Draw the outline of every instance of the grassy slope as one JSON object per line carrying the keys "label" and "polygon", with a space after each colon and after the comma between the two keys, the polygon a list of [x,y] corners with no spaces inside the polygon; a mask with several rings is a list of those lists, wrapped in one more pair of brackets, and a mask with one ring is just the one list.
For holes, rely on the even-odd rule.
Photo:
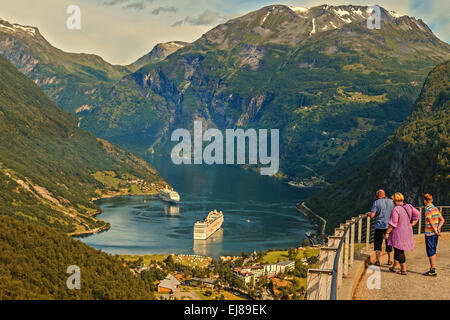
{"label": "grassy slope", "polygon": [[119,175],[130,174],[155,184],[155,189],[164,182],[155,169],[133,154],[103,140],[96,138],[93,134],[78,128],[76,117],[64,111],[46,97],[40,88],[20,73],[5,59],[5,58],[0,57],[0,182],[2,190],[0,198],[0,212],[48,225],[65,232],[84,231],[105,225],[89,216],[99,210],[90,199],[100,196],[95,190],[103,190],[107,187],[95,179],[92,174],[99,171],[113,171]]}
{"label": "grassy slope", "polygon": [[[20,222],[16,219],[5,216],[0,216],[0,300],[15,299],[109,299],[152,299],[148,286],[145,282],[131,273],[128,268],[124,267],[118,258],[89,247],[80,241],[72,239],[50,228],[24,222]],[[66,286],[67,279],[70,275],[66,273],[67,268],[73,264],[81,268],[81,290],[68,290]]]}
{"label": "grassy slope", "polygon": [[401,192],[407,197],[407,201],[416,205],[422,205],[421,200],[424,193],[432,193],[436,204],[446,205],[450,203],[450,170],[450,141],[449,137],[450,119],[450,60],[433,69],[428,76],[412,113],[404,123],[371,158],[371,162],[364,168],[347,179],[337,183],[319,193],[307,200],[307,205],[328,221],[328,231],[339,223],[368,210],[377,189],[384,188],[390,196],[395,192]]}

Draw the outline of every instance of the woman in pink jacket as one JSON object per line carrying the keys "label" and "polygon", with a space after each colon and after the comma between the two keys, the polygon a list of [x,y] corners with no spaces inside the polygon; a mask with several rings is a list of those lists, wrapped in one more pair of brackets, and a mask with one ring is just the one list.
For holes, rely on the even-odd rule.
{"label": "woman in pink jacket", "polygon": [[[396,193],[392,196],[395,206],[391,214],[388,228],[386,232],[386,237],[388,240],[388,244],[394,248],[394,265],[389,269],[393,272],[403,275],[407,275],[406,266],[406,259],[404,251],[411,251],[414,249],[415,245],[413,233],[413,226],[417,223],[420,218],[420,214],[418,210],[411,205],[404,203],[404,196],[400,193]],[[401,265],[401,270],[397,272],[398,265]]]}

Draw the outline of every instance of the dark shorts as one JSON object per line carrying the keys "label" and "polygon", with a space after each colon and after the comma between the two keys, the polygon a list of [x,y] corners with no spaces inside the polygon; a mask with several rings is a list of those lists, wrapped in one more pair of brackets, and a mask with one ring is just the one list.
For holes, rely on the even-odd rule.
{"label": "dark shorts", "polygon": [[[382,243],[386,233],[387,229],[375,229],[374,236],[374,250],[379,251],[383,250],[382,249]],[[389,246],[388,243],[387,238],[385,242],[386,248],[386,252],[392,252],[392,246]]]}
{"label": "dark shorts", "polygon": [[427,256],[430,257],[434,256],[436,254],[436,250],[438,242],[438,235],[434,234],[436,235],[425,236],[425,240]]}
{"label": "dark shorts", "polygon": [[396,248],[394,248],[394,260],[395,260],[402,264],[406,262],[406,257],[404,251],[405,250],[400,250]]}

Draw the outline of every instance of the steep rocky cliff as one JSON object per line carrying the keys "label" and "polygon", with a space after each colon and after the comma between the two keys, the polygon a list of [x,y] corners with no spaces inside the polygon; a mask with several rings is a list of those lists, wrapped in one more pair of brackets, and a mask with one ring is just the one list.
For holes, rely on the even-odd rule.
{"label": "steep rocky cliff", "polygon": [[375,152],[369,165],[348,179],[341,181],[322,191],[306,201],[307,205],[329,222],[328,228],[333,228],[339,223],[353,216],[366,212],[370,209],[370,204],[374,199],[376,190],[384,188],[389,196],[395,192],[402,192],[406,197],[407,202],[417,205],[423,205],[422,198],[425,193],[432,194],[437,205],[448,205],[450,201],[450,75],[450,60],[433,69],[427,77],[413,112],[394,134]]}

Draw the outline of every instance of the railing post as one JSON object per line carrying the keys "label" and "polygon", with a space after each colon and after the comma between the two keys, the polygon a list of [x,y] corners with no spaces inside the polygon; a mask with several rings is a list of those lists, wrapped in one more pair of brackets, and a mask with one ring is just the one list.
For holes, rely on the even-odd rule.
{"label": "railing post", "polygon": [[308,269],[307,286],[307,300],[329,300],[331,292],[331,285],[333,270],[331,269]]}
{"label": "railing post", "polygon": [[364,249],[369,250],[370,236],[370,219],[372,219],[368,216],[367,215],[366,228],[366,248]]}
{"label": "railing post", "polygon": [[359,216],[358,227],[358,254],[362,253],[361,252],[362,246],[361,248],[362,234],[362,222],[364,214]]}
{"label": "railing post", "polygon": [[339,228],[335,228],[335,236],[340,236],[341,238],[345,230],[345,228],[341,227]]}
{"label": "railing post", "polygon": [[342,237],[340,236],[328,236],[328,247],[337,247]]}
{"label": "railing post", "polygon": [[[348,276],[349,270],[349,232],[347,231],[345,235],[345,242],[344,259],[344,267],[343,272],[344,276]],[[346,228],[349,228],[349,226],[347,223]]]}
{"label": "railing post", "polygon": [[350,242],[350,259],[349,263],[351,267],[352,266],[354,261],[354,254],[355,232],[355,226],[356,218],[352,218],[351,220],[351,224]]}
{"label": "railing post", "polygon": [[326,267],[323,267],[329,263],[327,261],[328,257],[328,251],[327,251],[324,249],[328,247],[322,247],[320,248],[319,257],[319,268],[322,269]]}
{"label": "railing post", "polygon": [[[343,248],[342,246],[338,259],[337,278],[337,287],[340,288],[342,284],[343,272],[343,259],[344,251],[343,253]],[[343,235],[345,231],[345,228],[336,228],[335,231],[335,236],[341,238],[342,238]],[[341,239],[337,240],[336,245],[337,246],[338,246]]]}
{"label": "railing post", "polygon": [[321,269],[333,269],[334,262],[337,250],[337,248],[335,247],[324,247],[322,248],[321,249],[321,256],[323,255],[324,259],[321,259],[320,268]]}
{"label": "railing post", "polygon": [[421,206],[419,211],[420,213],[420,218],[418,222],[418,233],[420,236],[421,232],[422,218],[422,212],[423,208]]}
{"label": "railing post", "polygon": [[306,296],[307,300],[314,300],[318,297],[319,285],[319,275],[317,272],[313,272],[313,269],[308,269],[307,279]]}

